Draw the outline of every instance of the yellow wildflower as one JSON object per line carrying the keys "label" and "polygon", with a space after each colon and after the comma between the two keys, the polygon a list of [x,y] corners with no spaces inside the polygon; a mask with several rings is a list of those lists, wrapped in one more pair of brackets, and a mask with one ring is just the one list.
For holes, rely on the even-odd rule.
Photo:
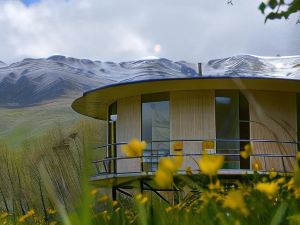
{"label": "yellow wildflower", "polygon": [[212,150],[215,148],[214,145],[214,141],[203,141],[202,144],[202,150],[205,152]]}
{"label": "yellow wildflower", "polygon": [[271,199],[272,198],[277,194],[279,190],[279,186],[278,185],[276,182],[271,182],[269,183],[258,183],[255,188],[259,191],[267,195],[267,197]]}
{"label": "yellow wildflower", "polygon": [[161,159],[158,168],[158,170],[156,171],[154,179],[158,186],[163,187],[168,187],[172,184],[173,180],[173,176],[181,165],[182,161],[180,163],[180,158],[182,158],[183,157],[179,155],[174,157],[180,157],[176,159],[164,158]]}
{"label": "yellow wildflower", "polygon": [[107,210],[106,210],[102,212],[103,217],[106,221],[110,220],[110,216]]}
{"label": "yellow wildflower", "polygon": [[216,175],[219,169],[223,166],[224,162],[224,156],[216,155],[210,155],[204,154],[200,160],[199,163],[199,167],[201,171],[205,174],[212,176],[212,175]]}
{"label": "yellow wildflower", "polygon": [[235,223],[235,225],[241,225],[240,221],[238,220],[236,220]]}
{"label": "yellow wildflower", "polygon": [[173,176],[170,172],[160,169],[158,170],[157,170],[154,177],[154,181],[156,182],[158,186],[163,187],[170,187],[173,181]]}
{"label": "yellow wildflower", "polygon": [[252,163],[252,170],[257,171],[261,170],[262,168],[262,166],[260,162],[258,161],[254,161],[256,162]]}
{"label": "yellow wildflower", "polygon": [[99,200],[99,201],[104,202],[108,201],[109,199],[110,198],[106,195],[104,195],[100,197]]}
{"label": "yellow wildflower", "polygon": [[94,188],[90,191],[90,195],[93,196],[97,194],[98,190],[97,188]]}
{"label": "yellow wildflower", "polygon": [[167,213],[171,211],[172,209],[172,207],[168,206],[170,207],[165,208],[165,210]]}
{"label": "yellow wildflower", "polygon": [[285,183],[285,178],[283,177],[280,178],[276,180],[278,181],[275,181],[279,184],[281,184]]}
{"label": "yellow wildflower", "polygon": [[141,204],[145,204],[148,200],[148,197],[144,195],[140,194],[139,194],[135,196],[135,200],[139,203]]}
{"label": "yellow wildflower", "polygon": [[229,208],[231,209],[240,211],[244,216],[248,216],[249,214],[249,212],[247,208],[245,203],[244,198],[241,191],[237,190],[238,191],[233,191],[229,192],[224,201],[223,204],[224,207]]}
{"label": "yellow wildflower", "polygon": [[28,217],[30,217],[34,215],[35,213],[35,212],[32,208],[31,210],[27,212]]}
{"label": "yellow wildflower", "polygon": [[247,144],[246,146],[245,144],[244,151],[241,151],[240,154],[242,157],[242,158],[246,159],[249,158],[250,154],[251,156],[252,148],[250,144]]}
{"label": "yellow wildflower", "polygon": [[287,186],[288,190],[289,190],[293,189],[295,185],[294,178],[295,177],[291,178],[287,184],[284,186]]}
{"label": "yellow wildflower", "polygon": [[210,183],[208,187],[210,190],[220,189],[220,181],[217,179],[214,183]]}
{"label": "yellow wildflower", "polygon": [[181,141],[176,141],[173,145],[173,151],[182,151],[183,149],[183,142]]}
{"label": "yellow wildflower", "polygon": [[296,156],[297,160],[300,160],[300,152],[299,150]]}
{"label": "yellow wildflower", "polygon": [[192,174],[192,169],[189,165],[187,168],[186,166],[186,174],[188,175],[192,175],[193,173]]}
{"label": "yellow wildflower", "polygon": [[112,203],[112,207],[113,205],[114,207],[118,205],[118,201],[114,200]]}
{"label": "yellow wildflower", "polygon": [[26,215],[21,216],[18,220],[20,223],[26,222],[24,221],[26,220],[28,216]]}
{"label": "yellow wildflower", "polygon": [[142,156],[143,152],[143,151],[146,147],[146,142],[144,141],[140,141],[137,139],[133,139],[126,145],[121,146],[121,149],[123,153],[129,157],[137,157]]}
{"label": "yellow wildflower", "polygon": [[162,158],[160,161],[159,165],[159,169],[165,170],[170,172],[172,173],[176,172],[177,168],[176,164],[175,163],[172,159],[168,158]]}
{"label": "yellow wildflower", "polygon": [[295,188],[294,192],[295,198],[298,198],[296,199],[300,198],[300,187],[296,187],[298,188]]}
{"label": "yellow wildflower", "polygon": [[183,158],[182,154],[183,150],[183,143],[182,141],[178,142],[180,141],[176,142],[175,142],[173,146],[173,153],[175,156],[174,155],[173,159],[177,168],[180,168],[183,162]]}
{"label": "yellow wildflower", "polygon": [[6,218],[9,214],[7,212],[3,212],[2,214],[1,212],[0,219],[2,219]]}
{"label": "yellow wildflower", "polygon": [[286,186],[289,191],[293,191],[293,193],[297,199],[300,198],[300,186],[299,186],[295,183],[295,179],[296,178],[292,177],[287,184],[283,185]]}
{"label": "yellow wildflower", "polygon": [[59,222],[55,221],[52,221],[48,224],[51,225],[55,225]]}
{"label": "yellow wildflower", "polygon": [[276,173],[275,168],[271,168],[271,172],[270,170],[269,175],[270,179],[272,179],[276,177],[277,175],[277,171]]}
{"label": "yellow wildflower", "polygon": [[120,206],[119,208],[118,206],[114,211],[117,213],[121,210]]}
{"label": "yellow wildflower", "polygon": [[49,215],[51,215],[56,214],[56,210],[54,209],[48,208],[47,211]]}
{"label": "yellow wildflower", "polygon": [[183,159],[182,152],[175,152],[174,161],[175,164],[178,170],[181,166],[182,166],[184,158]]}

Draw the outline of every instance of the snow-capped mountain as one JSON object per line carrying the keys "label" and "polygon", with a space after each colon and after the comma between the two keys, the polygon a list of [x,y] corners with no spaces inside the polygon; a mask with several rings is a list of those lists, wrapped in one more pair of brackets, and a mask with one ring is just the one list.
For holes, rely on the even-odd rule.
{"label": "snow-capped mountain", "polygon": [[7,65],[3,62],[1,61],[0,61],[0,67],[3,67]]}
{"label": "snow-capped mountain", "polygon": [[300,79],[300,56],[270,57],[262,57],[250,55],[238,55],[231,57],[213,60],[209,61],[205,66],[205,74],[208,76],[219,76],[242,77],[272,77],[279,78]]}
{"label": "snow-capped mountain", "polygon": [[[152,59],[124,62],[119,63],[109,62],[94,61],[87,59],[79,59],[57,55],[48,58],[36,59],[24,59],[23,61],[14,63],[10,65],[0,62],[0,106],[9,107],[18,107],[29,106],[37,104],[63,96],[71,96],[75,98],[76,93],[81,95],[85,91],[105,85],[120,82],[127,82],[139,80],[177,78],[182,78],[199,76],[197,72],[197,64],[183,61],[174,62],[165,58],[157,59]],[[270,77],[296,79],[300,79],[300,56],[286,57],[261,57],[249,55],[238,55],[231,57],[212,60],[202,65],[203,71],[203,76],[260,77]]]}
{"label": "snow-capped mountain", "polygon": [[184,62],[175,62],[165,59],[142,60],[136,61],[116,63],[110,62],[93,61],[86,59],[79,59],[62,56],[52,56],[46,59],[24,59],[23,61],[14,63],[10,65],[3,65],[0,69],[0,106],[19,107],[34,105],[58,97],[72,94],[74,97],[74,92],[82,94],[82,92],[107,84],[138,79],[166,78],[179,77],[194,76],[196,73],[194,69],[189,67],[189,64]]}

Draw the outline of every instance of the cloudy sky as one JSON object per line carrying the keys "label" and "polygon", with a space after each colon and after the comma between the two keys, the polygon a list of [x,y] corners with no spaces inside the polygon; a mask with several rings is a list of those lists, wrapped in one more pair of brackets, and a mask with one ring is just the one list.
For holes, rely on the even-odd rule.
{"label": "cloudy sky", "polygon": [[269,21],[264,25],[264,17],[258,10],[259,0],[233,0],[233,5],[228,5],[226,0],[0,0],[0,60],[9,63],[26,58],[38,58],[58,54],[81,58],[97,59],[103,61],[123,61],[139,59],[149,56],[165,57],[174,60],[184,60],[192,62],[205,61],[212,59],[244,53],[267,56],[284,55],[300,55],[300,24],[296,25],[297,17],[293,16],[287,21]]}

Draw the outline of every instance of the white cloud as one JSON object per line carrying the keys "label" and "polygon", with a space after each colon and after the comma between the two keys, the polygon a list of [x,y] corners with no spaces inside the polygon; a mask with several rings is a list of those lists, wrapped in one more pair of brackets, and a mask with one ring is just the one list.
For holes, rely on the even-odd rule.
{"label": "white cloud", "polygon": [[[148,55],[157,55],[175,60],[200,61],[241,53],[246,53],[262,55],[274,55],[278,54],[285,55],[300,54],[300,47],[299,43],[300,31],[293,18],[289,21],[270,21],[264,25],[264,18],[257,9],[259,1],[247,0],[235,0],[233,6],[227,5],[225,0],[211,0],[207,1],[191,0],[187,1],[177,0],[108,0],[44,0],[28,7],[17,0],[0,0],[0,60],[10,62],[27,57],[35,58],[58,54],[82,58],[88,58],[101,60],[120,61],[142,58]],[[158,42],[163,51],[154,51]]]}

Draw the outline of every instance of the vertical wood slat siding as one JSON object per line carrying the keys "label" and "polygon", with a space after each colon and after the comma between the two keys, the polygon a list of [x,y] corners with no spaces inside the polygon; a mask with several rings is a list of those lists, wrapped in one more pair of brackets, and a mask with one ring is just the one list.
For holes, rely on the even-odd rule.
{"label": "vertical wood slat siding", "polygon": [[[171,139],[215,139],[216,132],[215,129],[215,98],[213,90],[199,91],[178,91],[170,93],[170,115]],[[183,145],[184,150],[183,150],[185,154],[192,153],[202,153],[202,142],[198,141],[196,142],[184,142]],[[192,169],[198,169],[198,167],[194,160],[198,161],[199,157],[193,157],[185,158],[183,165],[181,169],[185,169],[187,166],[191,166]]]}
{"label": "vertical wood slat siding", "polygon": [[[118,100],[117,105],[117,111],[118,116],[117,121],[117,142],[129,142],[133,138],[141,139],[141,100],[140,96],[133,96],[135,97],[130,97]],[[140,166],[141,160],[139,159],[125,159],[117,161],[117,173],[132,172],[141,172],[141,164]],[[126,156],[121,152],[121,148],[122,147],[118,146],[117,151],[117,157],[122,157]]]}
{"label": "vertical wood slat siding", "polygon": [[[296,95],[292,93],[266,92],[262,91],[253,91],[251,93],[255,100],[250,103],[250,131],[252,139],[262,139],[288,141],[297,141],[297,125],[296,102]],[[287,158],[251,157],[251,162],[259,161],[265,170],[269,171],[273,168],[277,170],[288,171],[293,171],[293,166],[295,162],[295,158]],[[297,150],[297,146],[292,144],[262,143],[252,143],[254,153],[287,154],[295,154]]]}

